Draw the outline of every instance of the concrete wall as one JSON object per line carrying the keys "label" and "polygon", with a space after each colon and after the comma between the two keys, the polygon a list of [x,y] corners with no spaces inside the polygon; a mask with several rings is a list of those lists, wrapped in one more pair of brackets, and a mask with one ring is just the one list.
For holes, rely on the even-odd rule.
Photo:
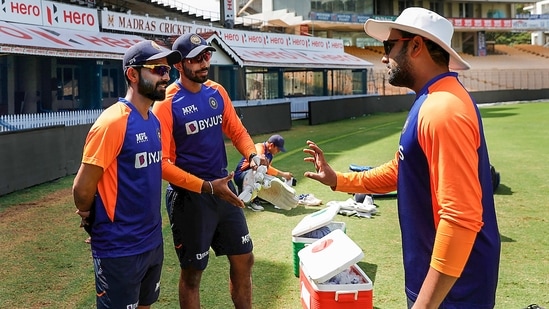
{"label": "concrete wall", "polygon": [[[67,176],[75,174],[79,168],[84,142],[91,124],[76,126],[59,126],[21,131],[0,133],[0,191],[2,195]],[[358,97],[309,102],[309,124],[313,125],[347,119],[367,114],[399,112],[409,110],[414,100],[414,95],[398,95],[394,96],[378,96]],[[291,130],[291,118],[290,103],[279,104],[250,106],[235,108],[238,114],[251,135]],[[471,94],[478,104],[485,103],[549,99],[549,88],[540,90],[508,90],[477,92]]]}
{"label": "concrete wall", "polygon": [[[59,126],[28,130],[0,133],[0,162],[4,162],[0,166],[0,196],[19,190],[47,182],[76,173],[80,165],[84,141],[92,124],[76,126]],[[291,130],[291,123],[290,102],[277,104],[235,108],[238,114],[251,135]]]}
{"label": "concrete wall", "polygon": [[[405,95],[383,96],[374,96],[346,98],[309,102],[309,124],[314,125],[336,121],[364,115],[367,114],[396,112],[409,110],[414,101],[415,96],[411,94]],[[549,89],[541,89],[531,90],[525,89],[523,90],[501,90],[474,92],[470,93],[477,104],[500,102],[527,101],[549,99]]]}
{"label": "concrete wall", "polygon": [[496,90],[492,91],[472,92],[471,94],[477,103],[477,104],[488,103],[501,102],[524,101],[531,101],[536,100],[549,99],[549,89],[541,89],[529,90],[526,89],[522,90]]}
{"label": "concrete wall", "polygon": [[241,107],[235,107],[236,111],[247,130],[252,135],[284,131],[290,130],[292,122],[291,117],[291,107],[289,102],[281,103],[264,105],[260,105]]}
{"label": "concrete wall", "polygon": [[393,96],[374,96],[336,99],[330,100],[309,102],[309,124],[314,125],[341,120],[368,114],[381,113],[387,113],[405,111],[409,110],[414,100],[414,95],[395,95]]}
{"label": "concrete wall", "polygon": [[76,173],[79,166],[84,140],[91,125],[65,127],[60,126],[12,132],[0,133],[0,162],[4,162],[0,166],[0,195],[2,195],[43,183]]}

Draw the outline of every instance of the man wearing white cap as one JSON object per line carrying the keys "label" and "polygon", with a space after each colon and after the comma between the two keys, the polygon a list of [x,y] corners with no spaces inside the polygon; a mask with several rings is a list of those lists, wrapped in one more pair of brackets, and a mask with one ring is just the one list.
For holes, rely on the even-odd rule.
{"label": "man wearing white cap", "polygon": [[500,237],[497,225],[490,174],[490,164],[480,114],[474,101],[458,79],[457,73],[449,71],[469,69],[469,65],[450,47],[454,28],[448,20],[433,12],[422,8],[408,8],[394,21],[367,20],[364,27],[367,34],[383,42],[385,51],[382,61],[388,67],[388,80],[393,85],[411,88],[417,95],[402,130],[398,149],[394,159],[379,167],[368,171],[344,173],[336,172],[328,165],[320,148],[312,141],[307,141],[309,149],[303,150],[311,156],[304,159],[315,164],[316,172],[306,172],[305,176],[319,181],[337,191],[365,193],[386,193],[398,189],[398,206],[402,240],[405,275],[405,289],[409,308],[494,308],[500,253]]}

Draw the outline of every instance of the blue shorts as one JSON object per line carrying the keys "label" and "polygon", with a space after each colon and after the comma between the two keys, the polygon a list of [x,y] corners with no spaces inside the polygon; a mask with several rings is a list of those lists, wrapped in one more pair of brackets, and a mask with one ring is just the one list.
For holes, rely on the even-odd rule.
{"label": "blue shorts", "polygon": [[[237,255],[251,253],[253,249],[253,245],[244,214],[242,209],[229,203],[218,197],[207,193],[201,194],[178,188],[173,190],[169,185],[166,194],[166,207],[171,225],[174,244],[181,268],[185,269],[191,267],[198,270],[204,270],[208,263],[210,246],[217,256],[224,255]],[[234,192],[234,186],[229,182],[230,189]]]}
{"label": "blue shorts", "polygon": [[93,258],[94,266],[96,289],[97,294],[96,301],[98,309],[117,308],[137,308],[138,305],[143,306],[147,306],[152,304],[157,301],[160,293],[160,280],[164,254],[163,253],[163,244],[154,249],[138,255],[116,258]]}

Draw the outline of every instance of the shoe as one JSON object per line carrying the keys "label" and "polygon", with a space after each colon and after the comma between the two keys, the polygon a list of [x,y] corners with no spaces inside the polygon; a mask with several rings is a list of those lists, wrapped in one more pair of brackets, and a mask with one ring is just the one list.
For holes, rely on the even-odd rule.
{"label": "shoe", "polygon": [[358,203],[355,205],[355,209],[359,212],[365,212],[369,213],[374,214],[377,212],[377,207],[374,205],[359,203]]}
{"label": "shoe", "polygon": [[302,194],[298,196],[298,204],[302,205],[311,206],[318,206],[322,204],[322,200],[321,200],[317,198],[312,194]]}
{"label": "shoe", "polygon": [[249,203],[251,204],[247,207],[253,211],[258,211],[256,212],[263,211],[264,209],[264,207],[255,202],[251,202],[253,203]]}

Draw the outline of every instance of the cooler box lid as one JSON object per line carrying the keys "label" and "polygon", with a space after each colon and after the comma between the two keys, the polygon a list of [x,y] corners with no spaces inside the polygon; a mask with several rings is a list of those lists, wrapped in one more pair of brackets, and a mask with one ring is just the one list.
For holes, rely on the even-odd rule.
{"label": "cooler box lid", "polygon": [[364,255],[363,250],[340,229],[336,229],[327,235],[300,250],[298,254],[305,274],[317,283],[322,283],[326,281],[360,261]]}
{"label": "cooler box lid", "polygon": [[292,236],[299,236],[317,229],[328,224],[333,220],[340,210],[340,206],[335,203],[318,211],[317,211],[306,216],[296,225],[292,231]]}

